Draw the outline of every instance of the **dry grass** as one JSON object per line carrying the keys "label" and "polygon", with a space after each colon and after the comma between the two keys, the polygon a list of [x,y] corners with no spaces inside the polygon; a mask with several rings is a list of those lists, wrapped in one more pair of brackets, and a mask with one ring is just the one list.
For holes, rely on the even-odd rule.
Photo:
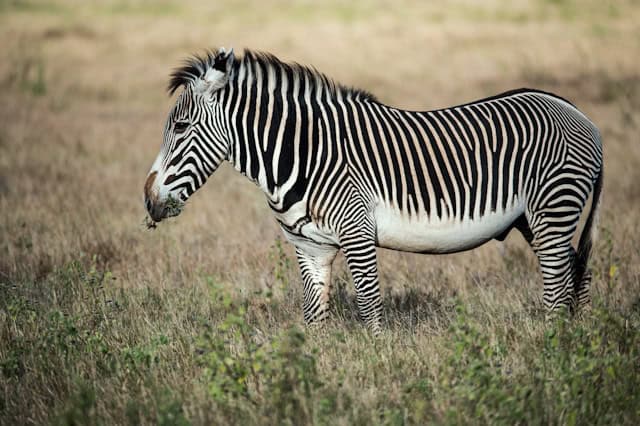
{"label": "dry grass", "polygon": [[[512,392],[516,401],[529,401],[511,385],[539,364],[536,357],[551,340],[541,313],[541,280],[532,254],[518,235],[470,252],[448,256],[425,256],[379,251],[387,330],[381,340],[371,340],[357,320],[349,277],[341,258],[334,270],[336,299],[333,319],[323,327],[306,331],[306,343],[282,356],[296,366],[298,351],[313,356],[321,386],[308,395],[294,386],[291,394],[303,402],[282,411],[264,390],[265,378],[254,374],[248,382],[256,405],[239,398],[218,402],[207,392],[216,382],[204,373],[200,351],[207,328],[213,329],[209,344],[221,335],[217,327],[236,311],[208,296],[212,282],[247,312],[244,320],[250,331],[228,344],[238,360],[247,351],[246,338],[268,345],[286,330],[302,326],[298,277],[291,247],[275,244],[279,231],[258,189],[225,166],[189,203],[185,212],[152,232],[144,229],[142,191],[145,175],[160,146],[161,128],[172,101],[164,93],[167,74],[186,54],[219,45],[264,49],[289,60],[312,64],[343,83],[367,89],[387,103],[414,109],[436,108],[523,86],[556,92],[577,104],[601,128],[605,146],[605,183],[600,240],[595,251],[594,299],[605,313],[589,314],[568,326],[568,348],[608,314],[621,321],[620,341],[637,343],[640,312],[640,185],[640,100],[640,6],[635,1],[447,2],[310,2],[108,1],[101,2],[0,0],[0,312],[0,424],[67,423],[238,423],[325,422],[333,424],[502,422],[571,423],[572,406],[553,405],[554,395],[547,395],[523,417],[501,418],[489,399],[469,400],[464,383],[469,353],[478,355],[481,370],[495,373],[491,378],[471,376],[471,383],[486,383],[498,402],[495,389]],[[605,404],[608,409],[578,411],[580,423],[612,421],[634,423],[640,415],[632,400],[587,399],[586,406]],[[619,385],[596,382],[607,395],[640,395],[638,348],[626,352],[623,346],[601,353],[628,362],[633,369]],[[553,391],[532,385],[532,396]],[[272,354],[264,363],[268,368],[281,360]],[[567,369],[581,367],[574,358]]]}

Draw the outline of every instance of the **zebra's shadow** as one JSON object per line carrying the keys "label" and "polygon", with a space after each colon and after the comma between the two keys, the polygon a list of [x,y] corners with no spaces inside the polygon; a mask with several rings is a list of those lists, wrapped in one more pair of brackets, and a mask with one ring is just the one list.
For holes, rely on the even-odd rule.
{"label": "zebra's shadow", "polygon": [[[425,327],[431,329],[440,329],[448,327],[454,315],[456,302],[451,296],[418,287],[403,287],[399,288],[385,287],[382,295],[383,311],[383,327],[393,330],[414,330],[419,327]],[[335,319],[355,327],[362,327],[361,321],[354,292],[347,289],[350,284],[345,280],[337,280],[334,284],[331,300],[332,304],[332,312]]]}

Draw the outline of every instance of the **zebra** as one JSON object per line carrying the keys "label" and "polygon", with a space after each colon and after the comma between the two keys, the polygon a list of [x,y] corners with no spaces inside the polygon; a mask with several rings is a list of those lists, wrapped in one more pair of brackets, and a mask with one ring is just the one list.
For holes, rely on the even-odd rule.
{"label": "zebra", "polygon": [[[530,89],[519,89],[462,105],[429,111],[408,111],[385,105],[368,92],[341,85],[315,69],[295,63],[284,63],[272,54],[246,49],[241,58],[223,48],[190,57],[171,74],[168,90],[170,96],[182,89],[165,123],[163,144],[144,184],[145,205],[153,224],[180,213],[189,197],[200,188],[225,159],[261,189],[287,240],[294,245],[303,283],[303,319],[309,324],[326,320],[330,307],[331,271],[333,260],[341,249],[353,279],[359,316],[374,333],[381,332],[382,306],[375,247],[429,254],[452,253],[472,249],[494,239],[503,240],[514,227],[522,234],[538,258],[543,280],[543,303],[549,313],[573,309],[590,303],[589,289],[592,275],[587,265],[596,233],[603,178],[602,141],[597,127],[569,101],[551,93]],[[570,243],[590,195],[593,201],[576,249]]]}

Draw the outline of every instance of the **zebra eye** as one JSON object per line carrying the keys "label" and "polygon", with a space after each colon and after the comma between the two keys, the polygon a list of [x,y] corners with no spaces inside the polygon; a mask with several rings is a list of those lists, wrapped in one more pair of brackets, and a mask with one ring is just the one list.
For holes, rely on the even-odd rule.
{"label": "zebra eye", "polygon": [[179,121],[174,123],[174,131],[180,133],[184,132],[188,127],[189,127],[190,123],[185,121]]}

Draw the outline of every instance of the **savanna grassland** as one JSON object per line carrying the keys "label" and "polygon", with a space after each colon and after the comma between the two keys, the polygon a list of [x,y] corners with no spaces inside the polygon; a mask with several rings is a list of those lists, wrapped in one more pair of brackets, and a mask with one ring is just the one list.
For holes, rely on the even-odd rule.
{"label": "savanna grassland", "polygon": [[[640,3],[636,1],[463,1],[247,2],[113,0],[95,1],[0,0],[0,424],[428,424],[640,424]],[[519,234],[458,255],[424,256],[379,250],[379,266],[384,299],[385,332],[373,339],[358,320],[350,277],[341,257],[334,266],[333,318],[321,327],[306,329],[302,323],[300,282],[292,248],[284,242],[260,191],[226,165],[191,199],[182,215],[148,231],[143,224],[142,185],[160,146],[165,117],[173,101],[164,92],[168,74],[186,55],[219,45],[267,50],[285,59],[313,65],[342,83],[369,90],[385,103],[413,109],[431,109],[469,101],[519,87],[533,87],[557,93],[577,104],[599,127],[604,139],[605,179],[599,238],[594,250],[593,308],[573,318],[545,321],[537,261]]]}

